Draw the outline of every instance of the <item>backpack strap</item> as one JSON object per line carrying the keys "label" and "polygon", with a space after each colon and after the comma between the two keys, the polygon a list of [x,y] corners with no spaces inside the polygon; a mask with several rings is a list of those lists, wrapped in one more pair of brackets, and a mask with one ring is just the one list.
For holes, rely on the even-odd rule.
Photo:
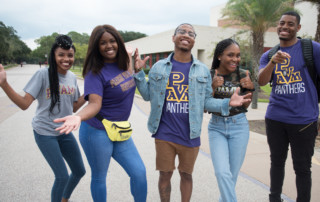
{"label": "backpack strap", "polygon": [[271,49],[270,50],[268,54],[268,57],[269,61],[270,61],[272,57],[280,48],[280,44],[278,44]]}
{"label": "backpack strap", "polygon": [[302,50],[303,54],[304,60],[308,69],[309,74],[312,79],[314,84],[316,85],[317,74],[315,70],[313,56],[313,51],[312,40],[310,39],[301,39]]}
{"label": "backpack strap", "polygon": [[[278,44],[271,49],[270,50],[268,54],[268,57],[269,61],[270,61],[272,57],[280,48],[280,44]],[[270,82],[270,86],[272,87],[273,81],[273,77],[274,73],[272,72],[271,78],[269,84]]]}

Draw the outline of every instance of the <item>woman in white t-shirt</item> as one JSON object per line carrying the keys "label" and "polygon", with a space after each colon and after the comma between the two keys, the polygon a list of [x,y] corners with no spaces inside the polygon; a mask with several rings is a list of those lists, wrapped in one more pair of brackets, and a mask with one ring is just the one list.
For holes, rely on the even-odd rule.
{"label": "woman in white t-shirt", "polygon": [[[63,124],[52,122],[58,117],[70,115],[81,107],[85,102],[79,91],[77,84],[76,77],[73,73],[68,70],[72,67],[74,61],[75,47],[73,46],[71,38],[65,35],[59,35],[52,46],[49,57],[49,68],[42,68],[37,71],[30,80],[24,89],[25,95],[21,96],[10,86],[6,79],[6,73],[3,66],[0,63],[0,85],[9,98],[19,107],[23,110],[27,110],[34,100],[38,100],[37,110],[32,122],[33,131],[37,145],[53,171],[55,176],[55,180],[51,192],[51,202],[66,202],[70,197],[74,189],[80,180],[85,175],[85,170],[79,147],[72,133],[66,134],[61,134],[55,129]],[[71,172],[69,176],[65,161],[68,163]]]}

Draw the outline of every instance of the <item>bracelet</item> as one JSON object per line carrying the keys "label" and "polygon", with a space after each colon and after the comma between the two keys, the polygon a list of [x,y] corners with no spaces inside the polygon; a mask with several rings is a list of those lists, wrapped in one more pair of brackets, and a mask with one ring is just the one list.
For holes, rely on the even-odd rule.
{"label": "bracelet", "polygon": [[272,64],[277,64],[277,63],[273,61],[273,57],[275,56],[272,56],[271,61]]}

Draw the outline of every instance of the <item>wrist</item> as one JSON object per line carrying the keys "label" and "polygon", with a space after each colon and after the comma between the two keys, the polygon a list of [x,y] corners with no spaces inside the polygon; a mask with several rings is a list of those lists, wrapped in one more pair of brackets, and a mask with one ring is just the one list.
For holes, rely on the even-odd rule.
{"label": "wrist", "polygon": [[8,86],[8,82],[6,81],[4,81],[1,85],[0,83],[0,87],[4,89],[5,88]]}
{"label": "wrist", "polygon": [[135,74],[136,73],[140,72],[142,68],[135,68],[134,72],[135,70]]}
{"label": "wrist", "polygon": [[276,64],[277,64],[274,60],[274,56],[272,56],[271,61],[271,63],[275,65]]}

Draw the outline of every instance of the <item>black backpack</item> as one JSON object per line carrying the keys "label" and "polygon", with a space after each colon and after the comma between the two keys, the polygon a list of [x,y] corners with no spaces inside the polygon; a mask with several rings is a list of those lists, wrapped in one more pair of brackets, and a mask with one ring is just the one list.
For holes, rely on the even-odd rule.
{"label": "black backpack", "polygon": [[[314,65],[313,52],[312,40],[310,39],[301,39],[302,50],[303,54],[304,60],[308,69],[309,74],[317,90],[318,99],[318,103],[320,103],[320,77],[318,76]],[[278,44],[269,51],[268,57],[269,61],[275,53],[279,50],[280,46],[279,44]],[[272,75],[270,82],[270,85],[272,85],[273,77],[273,72]]]}

